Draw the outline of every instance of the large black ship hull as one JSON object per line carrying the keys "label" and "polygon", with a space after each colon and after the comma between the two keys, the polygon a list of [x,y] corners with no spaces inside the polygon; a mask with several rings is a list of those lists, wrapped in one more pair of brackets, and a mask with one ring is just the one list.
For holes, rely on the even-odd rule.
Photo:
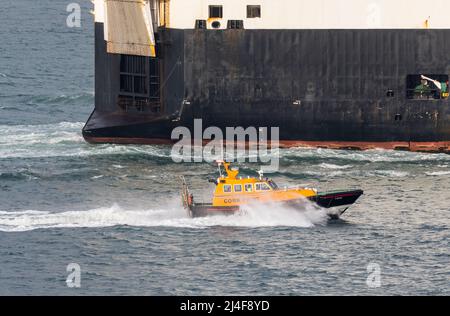
{"label": "large black ship hull", "polygon": [[407,98],[407,76],[413,74],[450,74],[450,30],[220,30],[188,30],[160,29],[158,51],[160,91],[158,111],[119,107],[121,90],[120,75],[120,55],[107,54],[103,34],[103,25],[96,23],[96,102],[94,112],[82,132],[88,142],[147,143],[171,142],[171,131],[178,126],[185,126],[193,130],[194,119],[203,119],[203,128],[214,126],[224,129],[228,127],[279,127],[281,144],[288,146],[306,145],[336,148],[386,148],[423,151],[450,152],[450,108],[448,99],[432,100],[412,100]]}

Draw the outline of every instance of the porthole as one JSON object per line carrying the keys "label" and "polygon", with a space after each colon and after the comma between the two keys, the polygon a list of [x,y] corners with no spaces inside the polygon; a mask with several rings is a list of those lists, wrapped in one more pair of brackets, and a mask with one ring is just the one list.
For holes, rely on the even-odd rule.
{"label": "porthole", "polygon": [[221,27],[221,23],[218,21],[214,21],[214,23],[213,21],[211,25],[213,27],[211,28],[218,29]]}

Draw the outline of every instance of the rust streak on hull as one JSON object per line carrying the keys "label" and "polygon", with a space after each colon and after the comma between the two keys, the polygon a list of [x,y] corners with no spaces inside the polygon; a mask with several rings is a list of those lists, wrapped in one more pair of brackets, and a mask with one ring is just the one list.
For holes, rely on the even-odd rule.
{"label": "rust streak on hull", "polygon": [[396,150],[419,152],[450,153],[450,141],[434,142],[356,142],[334,141],[280,141],[280,147],[284,147],[288,148],[295,147],[312,147],[332,149],[342,149],[365,150],[377,149]]}
{"label": "rust streak on hull", "polygon": [[[368,142],[334,141],[304,141],[300,140],[296,141],[285,141],[281,140],[279,146],[281,148],[286,148],[301,147],[334,149],[345,150],[371,150],[375,149],[396,150],[418,152],[441,153],[445,153],[450,154],[450,141],[432,142]],[[106,143],[117,144],[128,144],[151,145],[170,145],[177,142],[169,139],[151,138],[131,138],[109,137],[85,137],[86,141],[93,144],[102,144]],[[210,140],[204,140],[203,145],[208,144]]]}

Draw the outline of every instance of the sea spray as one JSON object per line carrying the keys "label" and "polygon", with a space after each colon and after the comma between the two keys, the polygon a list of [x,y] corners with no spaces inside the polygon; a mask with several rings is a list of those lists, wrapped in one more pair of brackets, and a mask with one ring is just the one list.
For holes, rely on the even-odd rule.
{"label": "sea spray", "polygon": [[327,221],[326,211],[315,208],[312,204],[306,203],[302,210],[282,206],[275,203],[253,203],[247,206],[242,212],[229,216],[216,216],[191,219],[175,199],[169,199],[163,208],[124,209],[117,204],[107,207],[77,211],[50,212],[33,210],[14,212],[0,211],[0,231],[13,232],[52,228],[94,228],[120,226],[149,227],[167,227],[201,229],[215,226],[238,227],[273,227],[277,226],[296,227],[312,227],[316,225],[324,225]]}

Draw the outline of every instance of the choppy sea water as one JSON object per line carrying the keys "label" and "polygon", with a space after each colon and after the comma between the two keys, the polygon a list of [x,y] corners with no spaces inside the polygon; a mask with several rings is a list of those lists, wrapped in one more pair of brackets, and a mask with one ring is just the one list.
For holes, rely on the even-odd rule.
{"label": "choppy sea water", "polygon": [[[170,148],[161,146],[88,145],[81,138],[81,129],[93,107],[93,30],[89,1],[82,2],[83,21],[81,29],[68,29],[65,24],[67,3],[63,1],[4,1],[0,3],[0,33],[3,41],[0,47],[0,241],[0,294],[60,294],[215,295],[228,294],[311,295],[350,294],[450,295],[450,156],[376,150],[364,152],[296,148],[280,150],[280,170],[271,176],[282,185],[309,185],[325,190],[360,187],[367,193],[340,221],[328,221],[324,214],[257,207],[242,215],[189,220],[180,204],[178,175],[185,175],[198,196],[207,195],[212,189],[205,180],[216,175],[216,168],[207,164],[174,164],[170,155]],[[66,286],[67,266],[72,262],[81,266],[81,288],[70,288]],[[380,269],[380,287],[372,288],[367,267],[376,264]],[[247,163],[240,165],[243,174],[250,174],[260,166]]]}

